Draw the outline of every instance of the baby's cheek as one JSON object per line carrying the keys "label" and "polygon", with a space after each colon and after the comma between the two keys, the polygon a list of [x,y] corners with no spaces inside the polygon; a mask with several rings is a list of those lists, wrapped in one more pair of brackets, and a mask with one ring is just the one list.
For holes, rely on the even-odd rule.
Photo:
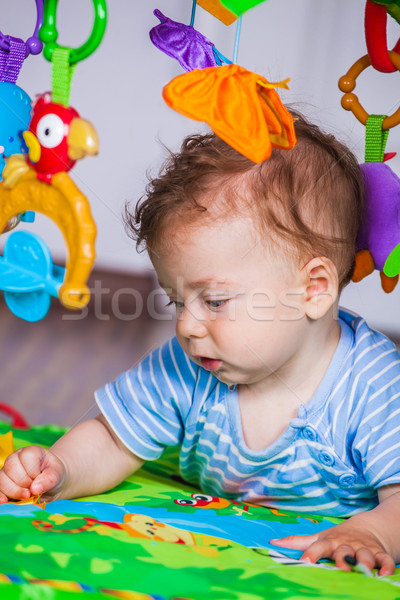
{"label": "baby's cheek", "polygon": [[297,322],[305,318],[306,316],[305,312],[304,297],[303,293],[288,289],[289,290],[284,290],[280,293],[277,308],[277,314],[281,320],[288,322]]}
{"label": "baby's cheek", "polygon": [[246,327],[242,320],[236,315],[229,318],[221,319],[217,319],[212,322],[212,335],[218,346],[222,346],[228,348],[232,351],[237,347],[246,330]]}
{"label": "baby's cheek", "polygon": [[238,311],[244,321],[259,323],[266,323],[274,322],[278,317],[281,311],[281,308],[276,294],[269,290],[259,289],[250,292],[238,308]]}

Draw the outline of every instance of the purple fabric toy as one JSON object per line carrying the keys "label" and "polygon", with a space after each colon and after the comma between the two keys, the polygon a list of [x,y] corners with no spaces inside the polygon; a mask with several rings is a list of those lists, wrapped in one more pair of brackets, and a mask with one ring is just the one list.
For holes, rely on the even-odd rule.
{"label": "purple fabric toy", "polygon": [[[366,200],[365,215],[359,233],[357,244],[357,250],[369,250],[376,268],[380,271],[384,271],[386,275],[393,277],[400,272],[400,264],[393,264],[394,250],[400,243],[400,179],[387,164],[379,162],[371,162],[360,165],[366,192]],[[384,266],[390,254],[392,254],[392,263],[390,273]]]}
{"label": "purple fabric toy", "polygon": [[161,50],[171,57],[176,59],[186,71],[218,66],[214,53],[214,45],[204,36],[191,26],[176,22],[163,15],[158,9],[154,9],[154,15],[162,22],[151,29],[149,33],[152,43]]}

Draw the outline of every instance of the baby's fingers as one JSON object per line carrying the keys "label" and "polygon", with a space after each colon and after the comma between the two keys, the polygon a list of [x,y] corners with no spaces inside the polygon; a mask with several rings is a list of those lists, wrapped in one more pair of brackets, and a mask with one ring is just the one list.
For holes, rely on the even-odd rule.
{"label": "baby's fingers", "polygon": [[375,566],[379,568],[379,576],[389,576],[394,574],[395,568],[395,562],[393,558],[389,555],[383,552],[378,552],[375,557]]}
{"label": "baby's fingers", "polygon": [[53,466],[48,466],[35,478],[30,487],[32,494],[37,495],[41,495],[47,492],[51,491],[53,496],[57,492],[62,482],[63,475],[61,469],[58,469]]}
{"label": "baby's fingers", "polygon": [[49,451],[44,448],[39,446],[29,446],[19,450],[15,453],[18,457],[22,467],[30,479],[29,486],[35,478],[39,475],[42,469],[42,464],[45,460],[47,452]]}
{"label": "baby's fingers", "polygon": [[[32,488],[32,486],[40,475],[42,470],[46,469],[47,459],[49,452],[44,448],[37,446],[30,446],[21,449],[8,456],[6,460],[3,468],[0,472],[0,502],[3,503],[10,499],[16,500],[29,498],[31,494],[43,493]],[[44,491],[53,486],[52,481],[60,478],[55,475],[50,477],[46,475],[44,480],[39,487]]]}
{"label": "baby's fingers", "polygon": [[[308,562],[315,563],[323,558],[329,559],[335,561],[337,567],[345,571],[349,571],[352,569],[345,560],[345,556],[354,556],[355,552],[352,546],[344,543],[342,544],[333,543],[332,540],[325,539],[321,539],[310,545],[301,557],[301,560]],[[367,560],[365,561],[374,563],[374,561],[372,553],[365,549],[368,553],[368,557],[363,557]]]}
{"label": "baby's fingers", "polygon": [[336,549],[333,557],[337,567],[343,570],[350,571],[352,563],[348,562],[345,558],[349,557],[354,559],[354,564],[359,563],[363,564],[370,572],[375,566],[375,558],[373,552],[369,548],[363,547],[360,548],[356,551],[353,546],[346,544],[341,544]]}
{"label": "baby's fingers", "polygon": [[15,500],[21,500],[27,498],[31,495],[29,489],[29,485],[26,487],[17,483],[7,474],[3,468],[0,472],[0,503],[3,504],[10,499]]}
{"label": "baby's fingers", "polygon": [[9,499],[17,499],[28,498],[30,495],[29,488],[32,482],[32,478],[26,471],[20,459],[20,450],[7,457],[6,461],[0,474],[0,489]]}
{"label": "baby's fingers", "polygon": [[[323,558],[333,558],[333,545],[330,541],[326,540],[317,540],[308,547],[306,551],[302,554],[301,560],[308,562],[315,563],[319,560]],[[347,554],[351,554],[353,550],[348,548]]]}
{"label": "baby's fingers", "polygon": [[31,494],[28,488],[21,487],[14,482],[7,476],[0,473],[0,504],[6,503],[10,500],[20,500],[29,498]]}
{"label": "baby's fingers", "polygon": [[271,544],[288,548],[300,550],[305,550],[314,542],[318,540],[318,534],[313,534],[309,535],[294,535],[281,538],[271,539],[270,542]]}

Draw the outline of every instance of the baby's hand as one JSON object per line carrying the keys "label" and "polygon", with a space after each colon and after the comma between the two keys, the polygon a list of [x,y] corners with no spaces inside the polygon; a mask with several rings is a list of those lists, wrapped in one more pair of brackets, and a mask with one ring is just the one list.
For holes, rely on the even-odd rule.
{"label": "baby's hand", "polygon": [[43,500],[53,500],[56,495],[62,488],[66,478],[66,471],[63,462],[54,454],[50,451],[42,447],[36,446],[29,446],[18,450],[9,456],[8,456],[0,473],[0,504],[5,503],[9,500],[16,500],[27,499],[32,495],[42,495]]}
{"label": "baby's hand", "polygon": [[271,544],[305,551],[300,560],[314,563],[323,557],[334,560],[338,568],[348,571],[352,570],[345,560],[345,555],[350,555],[370,569],[379,568],[379,575],[393,575],[395,567],[395,562],[379,538],[378,534],[370,529],[367,523],[363,524],[361,515],[357,515],[356,520],[354,517],[336,526],[312,535],[297,535],[271,540]]}

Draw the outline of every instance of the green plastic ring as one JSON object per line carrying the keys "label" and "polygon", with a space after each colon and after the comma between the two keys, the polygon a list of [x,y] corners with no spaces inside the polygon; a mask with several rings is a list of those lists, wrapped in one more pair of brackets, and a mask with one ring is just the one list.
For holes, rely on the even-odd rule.
{"label": "green plastic ring", "polygon": [[[94,8],[94,24],[90,35],[86,42],[79,47],[71,50],[70,57],[70,65],[76,64],[91,55],[97,48],[101,42],[105,32],[107,20],[107,11],[106,0],[92,0]],[[53,53],[55,48],[61,48],[57,43],[58,33],[56,27],[56,13],[58,0],[47,0],[44,4],[43,24],[39,31],[39,37],[44,45],[43,53],[46,59],[51,62]]]}

